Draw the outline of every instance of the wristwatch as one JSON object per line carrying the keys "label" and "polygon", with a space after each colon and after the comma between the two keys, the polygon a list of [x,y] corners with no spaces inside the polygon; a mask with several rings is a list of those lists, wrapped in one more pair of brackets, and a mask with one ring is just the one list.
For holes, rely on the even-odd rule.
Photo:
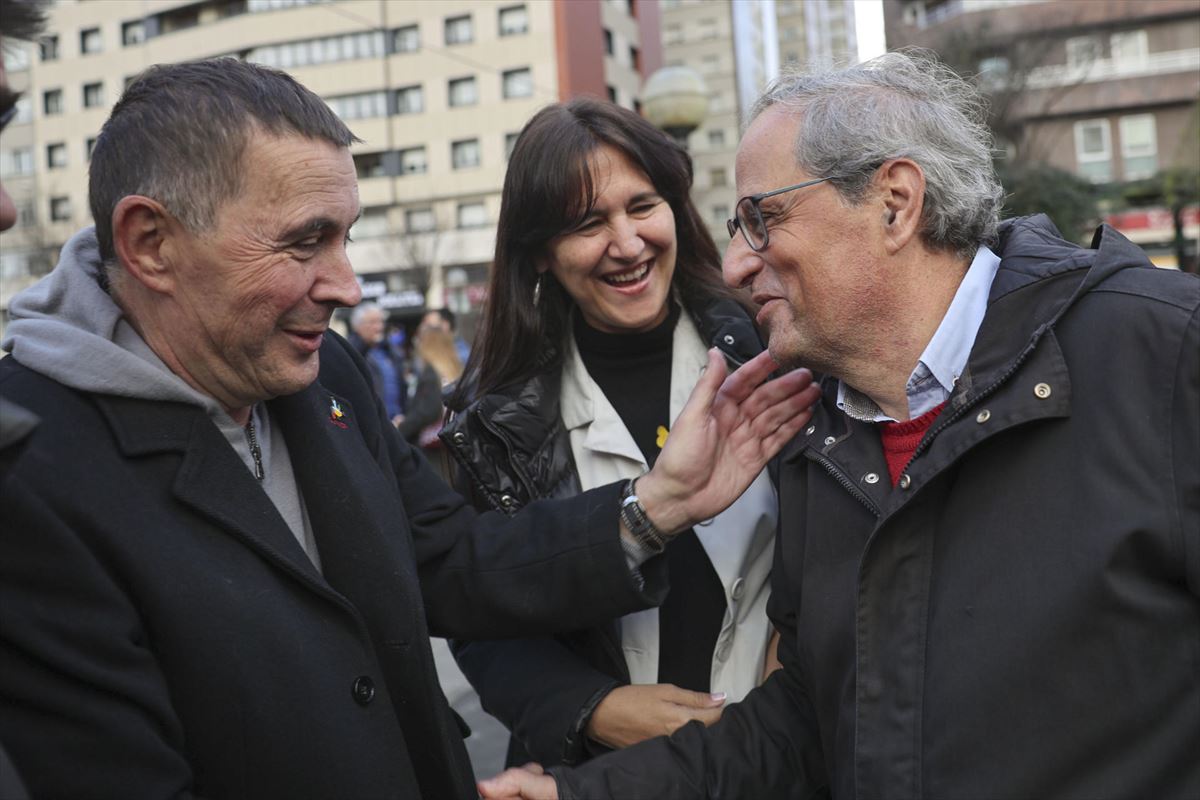
{"label": "wristwatch", "polygon": [[636,478],[627,482],[622,492],[620,503],[620,517],[636,541],[647,551],[657,555],[664,551],[668,538],[649,518],[636,493]]}

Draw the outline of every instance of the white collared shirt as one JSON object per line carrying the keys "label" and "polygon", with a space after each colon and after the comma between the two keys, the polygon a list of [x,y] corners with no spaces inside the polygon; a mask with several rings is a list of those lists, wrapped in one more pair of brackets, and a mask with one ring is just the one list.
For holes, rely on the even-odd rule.
{"label": "white collared shirt", "polygon": [[[986,246],[981,246],[962,280],[946,313],[906,383],[910,419],[915,419],[948,400],[961,373],[965,370],[972,347],[985,315],[990,289],[1001,259]],[[873,400],[839,379],[837,406],[849,416],[866,422],[890,422],[895,420],[883,412]]]}

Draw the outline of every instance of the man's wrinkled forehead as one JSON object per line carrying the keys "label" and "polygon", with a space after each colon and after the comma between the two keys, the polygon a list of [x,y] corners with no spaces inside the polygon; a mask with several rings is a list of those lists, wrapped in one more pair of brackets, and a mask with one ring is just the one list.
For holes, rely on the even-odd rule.
{"label": "man's wrinkled forehead", "polygon": [[795,156],[795,144],[799,129],[799,115],[776,104],[766,109],[752,122],[743,135],[737,151],[735,166],[736,185],[740,196],[772,190],[794,178],[801,181],[807,176],[801,175]]}

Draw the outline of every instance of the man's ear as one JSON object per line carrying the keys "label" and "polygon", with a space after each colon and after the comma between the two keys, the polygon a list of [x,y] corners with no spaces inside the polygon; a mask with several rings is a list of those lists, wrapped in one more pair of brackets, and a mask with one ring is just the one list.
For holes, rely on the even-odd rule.
{"label": "man's ear", "polygon": [[923,170],[914,162],[904,157],[884,162],[877,172],[876,181],[883,204],[883,218],[885,245],[891,254],[901,250],[920,234],[925,184]]}
{"label": "man's ear", "polygon": [[171,292],[174,275],[170,265],[169,242],[173,231],[178,231],[178,224],[160,203],[144,196],[130,195],[121,199],[114,209],[112,217],[113,244],[116,257],[123,270],[153,292]]}

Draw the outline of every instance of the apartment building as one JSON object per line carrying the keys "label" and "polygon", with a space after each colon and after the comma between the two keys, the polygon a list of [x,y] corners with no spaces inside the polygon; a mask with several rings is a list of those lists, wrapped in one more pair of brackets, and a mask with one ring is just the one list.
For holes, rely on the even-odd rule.
{"label": "apartment building", "polygon": [[741,125],[752,103],[783,66],[790,69],[858,60],[853,3],[848,0],[661,0],[663,59],[667,66],[687,66],[701,75],[709,91],[709,109],[704,122],[689,136],[688,145],[696,166],[693,199],[720,247],[729,241],[725,225],[737,200],[734,182],[734,162]]}
{"label": "apartment building", "polygon": [[[1075,173],[1097,185],[1097,194],[1119,198],[1131,182],[1143,181],[1169,168],[1200,169],[1200,7],[1195,0],[1108,0],[1102,3],[1073,0],[883,0],[888,48],[914,44],[942,52],[973,53],[980,83],[1004,109],[1007,122],[1001,144],[1012,157],[1030,163],[1046,163]],[[1157,206],[1122,208],[1116,202],[1108,218],[1160,263],[1174,265],[1172,214]],[[1194,244],[1200,232],[1200,208],[1184,209],[1184,233]]]}
{"label": "apartment building", "polygon": [[326,100],[363,141],[353,147],[363,213],[351,236],[350,257],[363,282],[364,294],[400,316],[445,304],[465,316],[467,332],[483,297],[507,157],[521,127],[540,106],[581,94],[599,95],[634,108],[643,79],[661,64],[657,5],[650,0],[109,0],[57,0],[47,34],[38,46],[17,47],[5,53],[12,86],[24,93],[17,122],[9,126],[0,145],[0,168],[21,213],[17,228],[5,234],[0,272],[5,299],[51,266],[63,241],[91,220],[87,202],[87,166],[96,135],[127,82],[151,64],[227,55],[285,70]]}

